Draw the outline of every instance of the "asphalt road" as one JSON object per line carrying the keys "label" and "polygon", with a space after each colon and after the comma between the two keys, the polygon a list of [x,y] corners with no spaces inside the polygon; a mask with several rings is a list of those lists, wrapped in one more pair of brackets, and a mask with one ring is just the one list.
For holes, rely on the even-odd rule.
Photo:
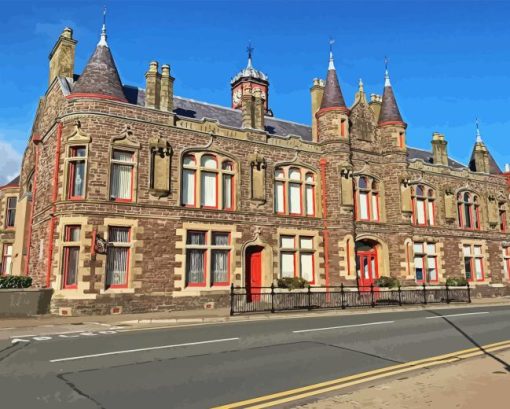
{"label": "asphalt road", "polygon": [[85,408],[89,409],[170,408],[207,408],[410,361],[510,339],[510,306],[495,307],[457,308],[434,310],[252,321],[155,329],[138,329],[69,334],[55,337],[27,338],[13,344],[8,340],[0,340],[0,400],[2,408]]}

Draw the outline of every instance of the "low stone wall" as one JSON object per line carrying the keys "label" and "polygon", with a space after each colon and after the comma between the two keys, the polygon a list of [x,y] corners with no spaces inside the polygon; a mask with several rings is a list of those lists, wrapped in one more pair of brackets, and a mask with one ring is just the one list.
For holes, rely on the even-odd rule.
{"label": "low stone wall", "polygon": [[493,298],[497,297],[510,296],[510,286],[506,285],[501,287],[490,286],[484,285],[479,285],[471,288],[471,298]]}
{"label": "low stone wall", "polygon": [[48,289],[28,288],[26,289],[0,289],[0,317],[23,317],[50,313],[49,312],[53,289]]}

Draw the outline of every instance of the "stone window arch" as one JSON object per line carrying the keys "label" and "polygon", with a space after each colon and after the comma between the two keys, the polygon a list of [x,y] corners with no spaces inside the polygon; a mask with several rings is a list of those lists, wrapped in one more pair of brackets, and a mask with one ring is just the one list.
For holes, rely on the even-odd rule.
{"label": "stone window arch", "polygon": [[314,217],[317,213],[316,209],[317,179],[315,172],[303,167],[291,165],[287,166],[279,166],[275,168],[274,179],[274,209],[277,214],[297,216],[303,216]]}
{"label": "stone window arch", "polygon": [[381,218],[380,209],[380,182],[374,178],[366,175],[362,175],[354,179],[355,201],[355,212],[356,220],[379,222]]}
{"label": "stone window arch", "polygon": [[480,230],[481,228],[480,201],[478,195],[472,192],[468,191],[460,191],[457,195],[457,206],[459,227],[466,229],[473,230]]}
{"label": "stone window arch", "polygon": [[436,224],[436,194],[433,188],[422,184],[418,184],[411,187],[412,208],[412,218],[413,224],[420,226],[432,226]]}

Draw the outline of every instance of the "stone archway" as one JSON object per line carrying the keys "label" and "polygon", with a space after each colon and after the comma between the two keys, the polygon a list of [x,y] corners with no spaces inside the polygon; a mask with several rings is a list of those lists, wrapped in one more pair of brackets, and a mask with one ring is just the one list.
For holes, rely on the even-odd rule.
{"label": "stone archway", "polygon": [[388,251],[386,243],[373,236],[361,236],[356,239],[355,246],[356,278],[358,286],[369,286],[373,284],[378,277],[389,275],[389,266]]}

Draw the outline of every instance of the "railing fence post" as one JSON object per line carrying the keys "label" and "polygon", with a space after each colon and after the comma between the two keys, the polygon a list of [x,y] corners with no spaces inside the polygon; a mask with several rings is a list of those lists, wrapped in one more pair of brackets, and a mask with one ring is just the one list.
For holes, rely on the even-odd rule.
{"label": "railing fence post", "polygon": [[273,313],[275,312],[274,303],[274,283],[272,283],[271,286],[271,313]]}
{"label": "railing fence post", "polygon": [[448,304],[450,303],[449,292],[449,287],[447,282],[446,285],[446,303]]}
{"label": "railing fence post", "polygon": [[308,303],[308,310],[310,311],[312,309],[311,302],[311,287],[312,286],[308,285],[308,295],[307,299]]}
{"label": "railing fence post", "polygon": [[468,303],[471,303],[471,296],[470,285],[468,281],[467,283],[467,289],[468,299]]}
{"label": "railing fence post", "polygon": [[423,294],[424,304],[427,304],[426,291],[426,285],[424,281],[423,286]]}
{"label": "railing fence post", "polygon": [[398,287],[398,294],[399,302],[399,306],[402,306],[402,300],[401,287],[399,282]]}
{"label": "railing fence post", "polygon": [[233,316],[234,314],[234,283],[231,283],[230,301],[230,316]]}
{"label": "railing fence post", "polygon": [[370,286],[371,292],[371,307],[373,308],[375,307],[374,292],[374,287],[372,282]]}
{"label": "railing fence post", "polygon": [[344,293],[344,285],[345,284],[341,283],[341,308],[344,309],[346,308],[345,304]]}

